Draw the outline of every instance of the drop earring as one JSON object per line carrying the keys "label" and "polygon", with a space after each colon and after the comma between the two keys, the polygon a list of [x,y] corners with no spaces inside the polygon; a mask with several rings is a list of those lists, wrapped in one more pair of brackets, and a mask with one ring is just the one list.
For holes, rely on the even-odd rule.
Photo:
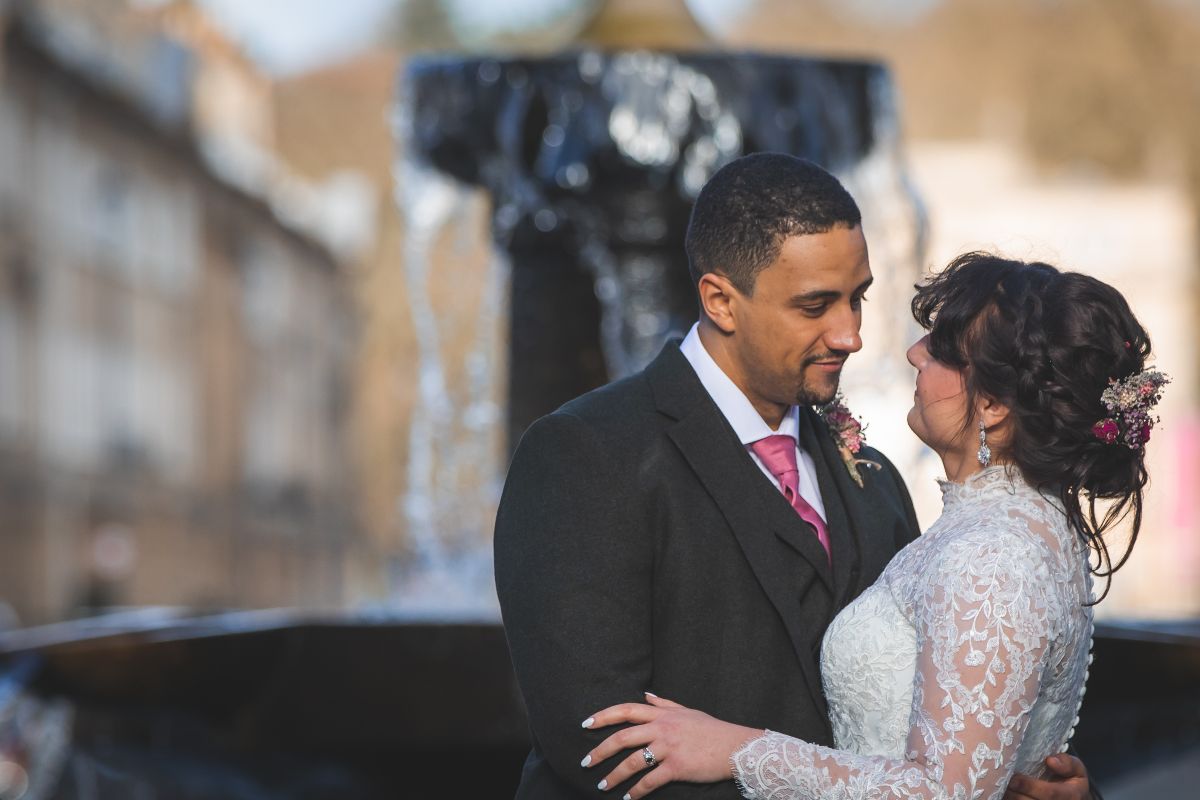
{"label": "drop earring", "polygon": [[989,466],[991,452],[986,440],[986,429],[982,419],[979,423],[979,448],[977,452],[977,458],[980,464],[985,468]]}

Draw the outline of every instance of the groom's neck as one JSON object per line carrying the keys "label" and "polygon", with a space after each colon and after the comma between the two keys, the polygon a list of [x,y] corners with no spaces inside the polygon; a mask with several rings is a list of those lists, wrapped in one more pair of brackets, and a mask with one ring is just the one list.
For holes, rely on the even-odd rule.
{"label": "groom's neck", "polygon": [[771,429],[777,431],[791,405],[773,402],[762,397],[752,386],[748,374],[733,343],[733,337],[719,330],[711,321],[702,318],[698,328],[700,342],[716,364],[743,394]]}

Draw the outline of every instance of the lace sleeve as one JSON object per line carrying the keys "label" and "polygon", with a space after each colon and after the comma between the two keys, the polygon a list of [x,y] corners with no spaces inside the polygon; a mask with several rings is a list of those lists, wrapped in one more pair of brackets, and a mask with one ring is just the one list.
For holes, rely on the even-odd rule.
{"label": "lace sleeve", "polygon": [[1001,798],[1013,771],[1014,757],[1021,742],[1048,657],[1048,641],[1056,621],[1047,553],[1027,538],[1005,535],[969,542],[953,542],[943,549],[926,574],[915,581],[909,595],[919,651],[914,679],[914,693],[904,760],[858,755],[817,746],[772,731],[748,743],[733,755],[734,776],[744,797],[777,800],[827,798],[872,800],[876,798]]}

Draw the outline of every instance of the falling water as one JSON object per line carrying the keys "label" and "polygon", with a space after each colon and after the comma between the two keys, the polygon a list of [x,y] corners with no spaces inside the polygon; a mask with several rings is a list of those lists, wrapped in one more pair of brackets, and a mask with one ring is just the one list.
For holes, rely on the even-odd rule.
{"label": "falling water", "polygon": [[[410,554],[395,570],[389,606],[392,612],[418,617],[431,615],[489,619],[497,616],[489,538],[503,473],[499,396],[505,373],[495,343],[503,340],[507,321],[508,261],[503,251],[492,247],[484,275],[469,349],[463,359],[465,378],[459,391],[452,390],[450,376],[455,365],[449,362],[431,287],[436,272],[455,271],[457,260],[435,260],[436,244],[451,225],[462,223],[483,200],[478,189],[459,182],[406,156],[396,163],[396,200],[406,225],[403,259],[411,314],[417,341],[417,396],[410,425],[407,490],[400,509],[406,524]],[[477,271],[468,268],[448,279],[467,282],[480,280]],[[402,141],[409,118],[401,108],[395,125]]]}

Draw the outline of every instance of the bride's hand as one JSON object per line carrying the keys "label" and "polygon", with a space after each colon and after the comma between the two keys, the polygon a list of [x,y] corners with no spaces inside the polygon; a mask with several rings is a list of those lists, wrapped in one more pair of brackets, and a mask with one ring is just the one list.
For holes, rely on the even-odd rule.
{"label": "bride's hand", "polygon": [[[650,771],[624,796],[624,800],[636,800],[671,781],[706,783],[731,779],[731,756],[744,743],[763,734],[762,730],[732,724],[646,693],[648,705],[633,703],[616,705],[599,712],[584,722],[584,727],[592,729],[623,723],[635,724],[610,736],[586,755],[581,763],[584,768],[599,764],[622,751],[637,748],[617,765],[597,786],[604,792],[646,769]],[[647,751],[654,757],[652,763]]]}

